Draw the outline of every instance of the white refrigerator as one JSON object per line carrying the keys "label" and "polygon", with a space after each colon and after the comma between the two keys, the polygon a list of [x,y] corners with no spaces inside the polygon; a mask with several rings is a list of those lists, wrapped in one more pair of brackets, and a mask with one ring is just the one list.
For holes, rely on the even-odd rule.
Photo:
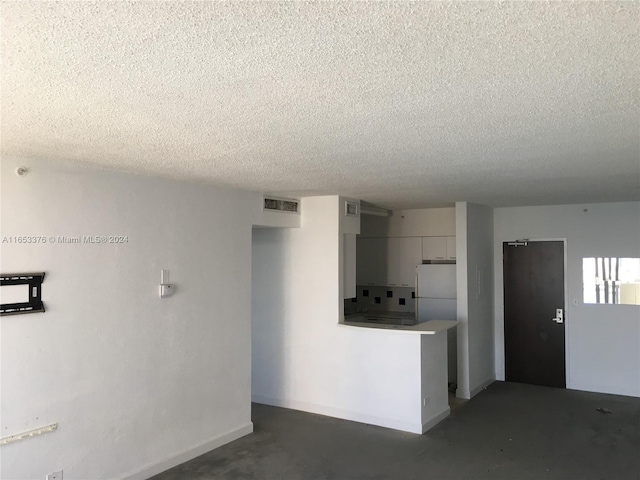
{"label": "white refrigerator", "polygon": [[456,308],[456,264],[424,264],[417,266],[416,283],[416,319],[419,324],[430,320],[456,320],[457,309]]}

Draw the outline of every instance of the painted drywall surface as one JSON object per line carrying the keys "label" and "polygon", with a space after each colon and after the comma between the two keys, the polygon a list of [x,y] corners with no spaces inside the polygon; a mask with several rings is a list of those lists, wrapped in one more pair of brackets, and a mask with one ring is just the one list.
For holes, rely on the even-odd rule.
{"label": "painted drywall surface", "polygon": [[493,208],[467,202],[467,249],[466,256],[467,278],[467,294],[469,349],[469,388],[471,396],[475,395],[481,388],[495,379],[494,348],[493,275]]}
{"label": "painted drywall surface", "polygon": [[470,398],[469,377],[469,344],[468,321],[468,288],[467,247],[468,243],[467,228],[467,202],[457,202],[455,209],[456,231],[456,252],[457,256],[456,267],[457,299],[456,297],[457,318],[458,324],[456,328],[457,344],[457,387],[456,396],[462,398]]}
{"label": "painted drywall surface", "polygon": [[342,307],[340,263],[340,202],[338,197],[310,197],[302,199],[302,225],[300,229],[253,229],[252,323],[252,395],[255,401],[421,433],[422,423],[420,402],[421,388],[421,351],[420,336],[411,336],[372,329],[345,328],[338,325]]}
{"label": "painted drywall surface", "polygon": [[442,368],[447,362],[447,331],[440,332],[435,335],[421,335],[421,363],[422,385],[422,394],[423,404],[422,409],[423,431],[430,427],[429,423],[438,418],[449,414],[447,379],[447,368]]}
{"label": "painted drywall surface", "polygon": [[[42,292],[47,313],[1,317],[2,408],[1,432],[3,436],[56,422],[60,425],[56,432],[2,447],[2,479],[43,478],[48,473],[63,469],[65,479],[121,478],[135,472],[153,472],[153,466],[198,447],[250,429],[250,288],[251,221],[258,194],[212,188],[207,186],[3,157],[2,162],[2,236],[45,236],[119,235],[128,237],[123,244],[64,244],[48,240],[46,244],[1,243],[2,272],[46,271]],[[173,297],[161,300],[157,295],[161,269],[168,269],[177,291]],[[31,169],[24,178],[14,175],[14,168],[22,163]]]}
{"label": "painted drywall surface", "polygon": [[460,323],[457,328],[458,346],[458,383],[457,396],[470,399],[489,383],[495,379],[493,319],[493,213],[492,208],[465,202],[457,202],[456,207],[457,234],[456,238],[457,260],[456,267],[458,295],[457,300],[457,318]]}
{"label": "painted drywall surface", "polygon": [[456,236],[456,212],[454,207],[447,208],[435,208],[391,211],[389,216],[383,217],[368,215],[363,215],[361,233],[362,237],[392,237],[415,236]]}
{"label": "painted drywall surface", "polygon": [[495,344],[497,379],[504,379],[504,330],[502,242],[520,238],[539,239],[566,239],[567,245],[566,309],[565,320],[567,340],[567,388],[582,390],[640,396],[640,377],[637,372],[640,361],[640,307],[629,305],[583,305],[582,300],[582,257],[640,257],[640,202],[616,203],[508,208],[494,209],[495,329]]}
{"label": "painted drywall surface", "polygon": [[343,275],[342,279],[343,283],[343,298],[348,299],[355,299],[357,294],[356,283],[357,272],[356,265],[357,260],[356,251],[356,234],[344,233],[346,234],[342,234],[343,242],[341,260]]}
{"label": "painted drywall surface", "polygon": [[[338,209],[340,242],[339,247],[339,266],[341,274],[340,277],[340,290],[342,297],[341,304],[342,306],[344,298],[352,298],[356,296],[356,263],[357,259],[356,248],[356,237],[360,232],[361,227],[360,200],[343,197],[339,197],[338,200],[339,205]],[[346,215],[347,203],[356,204],[358,215]],[[343,311],[341,311],[341,320],[343,317]]]}

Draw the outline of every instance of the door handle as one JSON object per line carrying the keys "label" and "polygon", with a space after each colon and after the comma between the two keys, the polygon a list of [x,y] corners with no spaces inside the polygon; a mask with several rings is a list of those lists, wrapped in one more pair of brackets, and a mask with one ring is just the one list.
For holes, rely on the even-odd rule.
{"label": "door handle", "polygon": [[555,322],[559,324],[565,323],[564,322],[563,313],[563,309],[556,309],[556,317],[551,320]]}

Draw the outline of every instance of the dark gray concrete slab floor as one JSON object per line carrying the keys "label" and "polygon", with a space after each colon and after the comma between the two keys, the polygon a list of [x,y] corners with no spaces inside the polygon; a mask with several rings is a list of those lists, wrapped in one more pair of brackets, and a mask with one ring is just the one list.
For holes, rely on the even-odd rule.
{"label": "dark gray concrete slab floor", "polygon": [[[422,436],[290,410],[253,404],[254,433],[153,477],[157,480],[193,479],[250,480],[334,480],[487,479],[640,480],[640,399],[510,383],[496,382],[434,428]],[[612,413],[600,413],[597,408],[603,408]]]}

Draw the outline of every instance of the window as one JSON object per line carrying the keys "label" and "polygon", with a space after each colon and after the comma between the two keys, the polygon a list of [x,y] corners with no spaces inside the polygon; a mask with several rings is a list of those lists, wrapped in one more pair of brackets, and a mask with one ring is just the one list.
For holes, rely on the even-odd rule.
{"label": "window", "polygon": [[585,304],[623,304],[640,305],[640,258],[594,257],[596,258],[583,258],[583,300]]}

